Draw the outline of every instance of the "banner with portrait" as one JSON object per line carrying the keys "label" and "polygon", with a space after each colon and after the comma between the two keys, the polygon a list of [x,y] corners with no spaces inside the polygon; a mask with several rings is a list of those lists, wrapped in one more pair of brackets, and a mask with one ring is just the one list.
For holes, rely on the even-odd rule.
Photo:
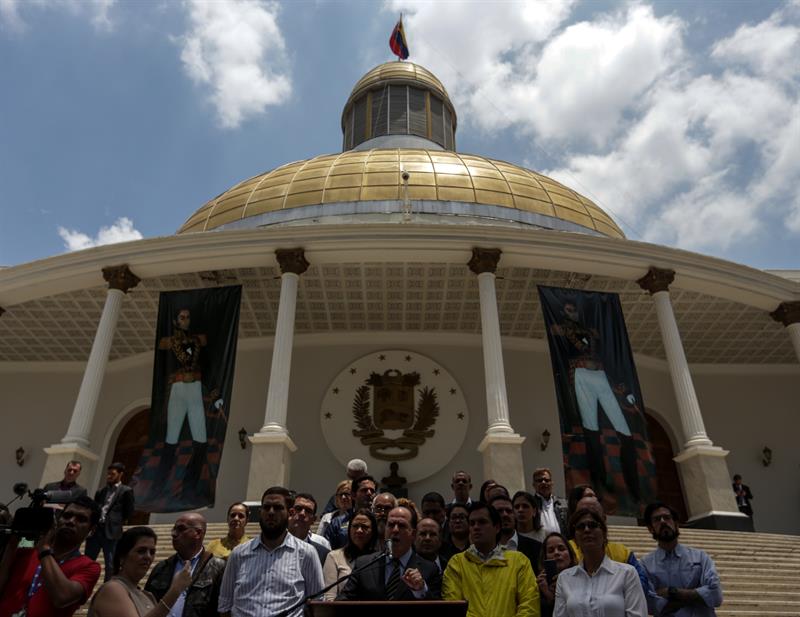
{"label": "banner with portrait", "polygon": [[238,334],[241,286],[162,292],[160,296],[156,335],[151,407],[148,440],[132,481],[137,509],[148,512],[176,512],[214,505],[216,482],[229,417]]}
{"label": "banner with portrait", "polygon": [[644,405],[618,294],[539,286],[538,290],[546,328],[559,409],[567,491],[581,484],[590,484],[610,514],[639,516],[642,506],[653,499],[656,491],[655,467],[644,414]]}

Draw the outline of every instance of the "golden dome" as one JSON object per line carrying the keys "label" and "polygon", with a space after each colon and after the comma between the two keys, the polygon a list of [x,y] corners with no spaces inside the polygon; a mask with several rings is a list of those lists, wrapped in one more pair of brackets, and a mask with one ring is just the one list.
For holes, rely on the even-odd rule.
{"label": "golden dome", "polygon": [[443,99],[452,107],[448,94],[440,80],[432,73],[425,68],[410,62],[391,61],[377,66],[366,73],[355,85],[344,107],[345,111],[355,99],[366,91],[390,82],[395,83],[405,83],[418,86],[433,92]]}
{"label": "golden dome", "polygon": [[[590,200],[550,178],[506,162],[447,151],[397,148],[342,152],[287,164],[244,181],[206,203],[183,224],[178,233],[209,231],[249,218],[269,215],[307,206],[325,206],[331,204],[400,201],[403,197],[401,171],[409,172],[408,196],[416,213],[421,202],[444,202],[508,208],[508,218],[520,220],[544,221],[538,225],[553,228],[546,221],[564,221],[560,228],[594,232],[611,237],[624,238],[624,234],[608,215]],[[484,216],[502,218],[506,215],[493,210]],[[442,215],[447,208],[441,203]]]}

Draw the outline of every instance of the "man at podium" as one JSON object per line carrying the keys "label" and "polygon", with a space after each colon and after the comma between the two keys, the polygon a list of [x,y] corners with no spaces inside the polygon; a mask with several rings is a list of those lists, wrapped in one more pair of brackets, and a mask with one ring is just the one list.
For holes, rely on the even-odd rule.
{"label": "man at podium", "polygon": [[412,549],[416,533],[417,516],[414,511],[404,506],[397,506],[390,511],[387,519],[386,528],[387,554],[381,558],[380,552],[358,557],[353,564],[353,574],[336,600],[436,600],[441,598],[441,574],[433,563],[419,557]]}

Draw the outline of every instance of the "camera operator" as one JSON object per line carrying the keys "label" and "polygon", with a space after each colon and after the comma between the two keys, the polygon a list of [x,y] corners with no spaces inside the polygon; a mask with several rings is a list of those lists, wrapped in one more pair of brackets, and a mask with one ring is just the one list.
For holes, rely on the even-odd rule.
{"label": "camera operator", "polygon": [[81,554],[79,548],[83,542],[95,529],[100,517],[100,509],[92,499],[84,495],[67,504],[57,516],[55,526],[37,540],[35,547],[31,549],[18,549],[19,538],[16,534],[11,536],[0,564],[0,617],[69,617],[89,598],[100,573],[100,566],[93,560]]}
{"label": "camera operator", "polygon": [[67,463],[62,480],[46,484],[43,488],[45,491],[52,492],[52,496],[47,501],[47,505],[56,509],[62,509],[66,503],[73,501],[82,495],[87,495],[87,489],[78,484],[77,480],[80,475],[82,468],[81,462],[77,460],[72,460]]}

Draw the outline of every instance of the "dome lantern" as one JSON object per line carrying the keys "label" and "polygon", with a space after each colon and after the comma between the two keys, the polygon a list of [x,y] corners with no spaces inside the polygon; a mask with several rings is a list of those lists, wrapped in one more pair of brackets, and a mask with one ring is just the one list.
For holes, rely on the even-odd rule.
{"label": "dome lantern", "polygon": [[369,71],[355,85],[344,107],[342,115],[343,151],[390,147],[412,147],[455,151],[455,136],[457,121],[455,110],[443,85],[430,71],[414,63],[393,61],[382,64]]}

